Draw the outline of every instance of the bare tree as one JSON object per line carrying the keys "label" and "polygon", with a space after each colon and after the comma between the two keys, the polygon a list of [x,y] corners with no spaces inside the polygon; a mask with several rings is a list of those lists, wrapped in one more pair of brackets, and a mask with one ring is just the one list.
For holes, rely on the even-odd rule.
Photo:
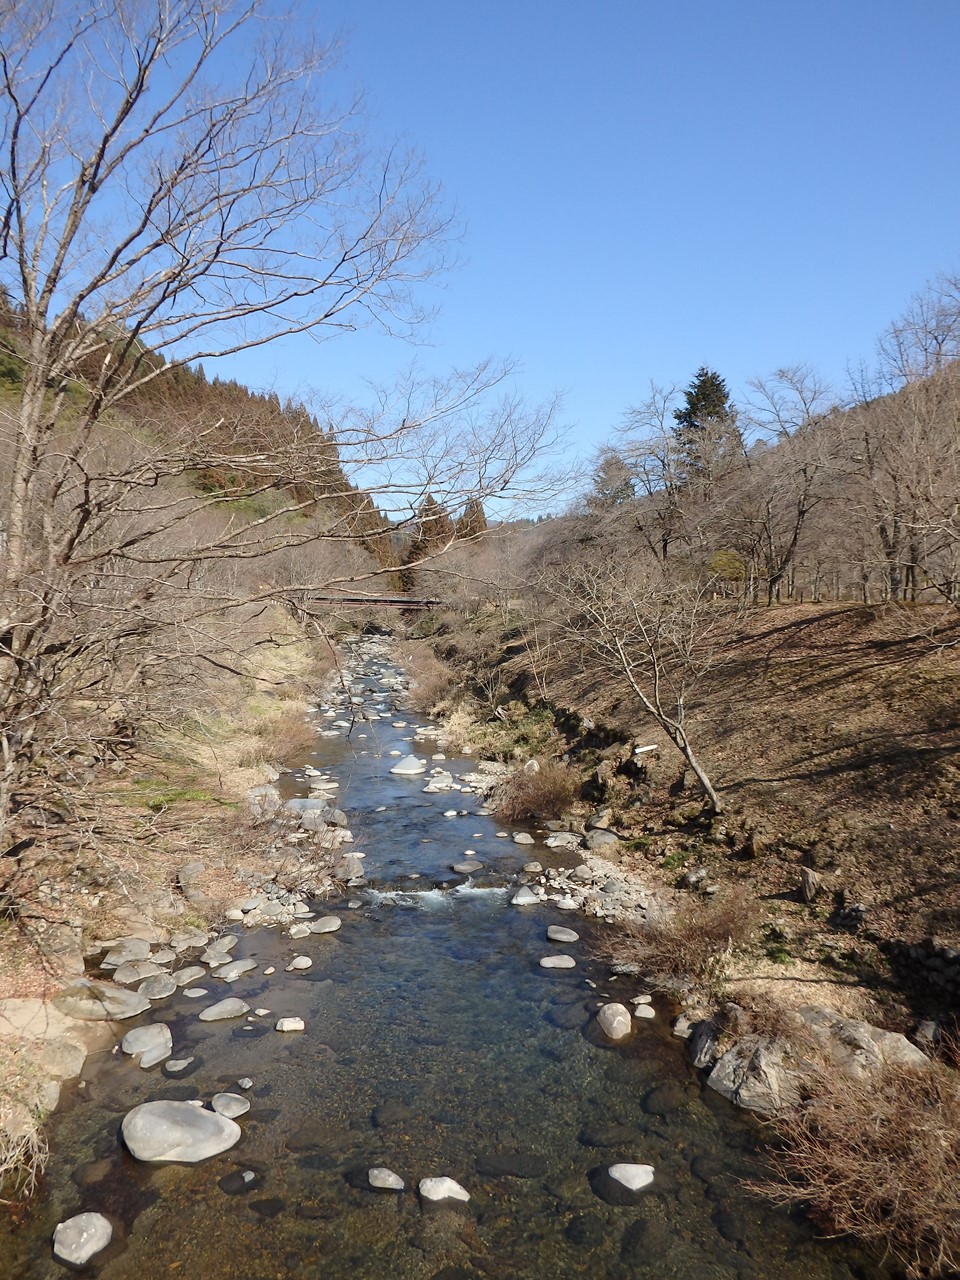
{"label": "bare tree", "polygon": [[549,435],[553,407],[529,410],[510,392],[510,368],[487,360],[442,380],[405,379],[395,396],[380,396],[370,411],[283,412],[273,426],[197,393],[195,363],[299,332],[337,333],[367,318],[401,331],[419,319],[413,286],[440,264],[446,221],[414,158],[394,150],[379,162],[364,151],[353,104],[340,111],[326,99],[333,49],[311,46],[263,0],[38,0],[38,4],[0,6],[0,350],[20,381],[0,424],[0,526],[4,540],[0,609],[0,824],[42,747],[47,764],[75,740],[79,716],[114,704],[123,720],[163,671],[202,652],[210,619],[231,610],[237,617],[284,592],[281,552],[312,546],[379,542],[386,550],[376,563],[319,563],[323,581],[298,580],[305,591],[398,565],[393,538],[430,492],[452,510],[508,491]]}
{"label": "bare tree", "polygon": [[646,571],[633,565],[582,563],[558,567],[544,577],[541,588],[552,595],[565,630],[583,649],[590,660],[615,677],[624,679],[642,710],[660,727],[694,773],[703,793],[708,814],[718,814],[723,810],[720,799],[703,762],[697,757],[690,735],[687,716],[690,694],[717,662],[723,638],[737,609],[730,602],[715,599],[714,583],[698,582],[663,573],[662,566],[652,566]]}

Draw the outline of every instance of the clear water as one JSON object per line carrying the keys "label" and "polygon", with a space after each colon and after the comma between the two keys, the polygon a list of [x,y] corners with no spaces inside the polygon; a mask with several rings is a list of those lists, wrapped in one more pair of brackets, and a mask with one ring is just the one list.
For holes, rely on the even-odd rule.
{"label": "clear water", "polygon": [[[54,1119],[49,1182],[27,1225],[0,1235],[0,1276],[46,1278],[64,1274],[49,1250],[56,1222],[88,1208],[104,1212],[118,1224],[118,1236],[93,1272],[109,1280],[194,1276],[207,1280],[265,1280],[276,1277],[424,1280],[682,1277],[807,1280],[872,1280],[886,1273],[849,1247],[816,1240],[804,1222],[771,1210],[744,1194],[739,1180],[762,1173],[760,1127],[702,1088],[670,1033],[665,1009],[624,1046],[601,1046],[591,1028],[591,1013],[604,993],[621,999],[636,993],[627,979],[611,981],[590,955],[594,930],[569,912],[509,906],[507,880],[532,856],[547,864],[551,851],[497,839],[494,820],[476,814],[476,796],[422,794],[423,780],[391,777],[389,749],[408,750],[410,729],[392,729],[389,718],[355,728],[350,738],[322,738],[310,763],[335,773],[374,889],[357,910],[338,904],[342,930],[292,942],[280,928],[243,932],[234,954],[256,958],[259,968],[228,989],[272,1015],[249,1021],[203,1024],[195,1016],[204,1003],[177,995],[148,1014],[172,1025],[176,1057],[197,1054],[194,1073],[178,1082],[111,1054],[89,1059],[84,1084]],[[245,1075],[254,1080],[238,1146],[199,1166],[149,1166],[134,1161],[118,1143],[118,1124],[131,1105],[158,1097],[207,1099]],[[655,1165],[654,1185],[624,1206],[606,1202],[597,1172],[621,1159]],[[551,921],[578,928],[577,969],[567,972],[539,969]],[[431,1175],[450,1175],[469,1189],[471,1201],[458,1207],[420,1205],[415,1183]],[[365,1181],[371,1166],[388,1166],[408,1183],[402,1195],[370,1191]],[[474,848],[485,869],[465,885],[449,866]],[[383,659],[368,647],[362,687],[375,691]],[[277,1016],[302,1015],[306,1033],[282,1036],[272,1029]],[[283,972],[294,954],[310,954],[313,968],[298,974]],[[253,1189],[236,1192],[236,1175],[247,1169],[257,1174]],[[473,764],[456,759],[443,764],[457,776]],[[426,738],[415,743],[419,755],[436,749]],[[454,806],[472,813],[448,819],[441,814]]]}

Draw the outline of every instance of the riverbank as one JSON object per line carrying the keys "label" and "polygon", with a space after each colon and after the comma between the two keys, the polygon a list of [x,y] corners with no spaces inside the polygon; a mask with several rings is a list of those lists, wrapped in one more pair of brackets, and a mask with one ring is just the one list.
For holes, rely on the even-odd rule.
{"label": "riverbank", "polygon": [[119,1023],[80,1021],[61,1012],[53,1002],[58,992],[84,974],[86,962],[113,939],[133,937],[158,946],[184,929],[213,933],[235,901],[267,874],[293,887],[308,866],[308,877],[320,891],[330,887],[335,850],[318,850],[313,862],[306,860],[307,846],[290,846],[258,820],[247,799],[252,788],[273,786],[284,758],[314,741],[303,719],[316,694],[336,673],[332,650],[311,640],[284,614],[277,610],[255,620],[260,636],[241,663],[222,667],[204,686],[191,715],[140,735],[132,747],[108,762],[74,758],[59,807],[36,804],[32,847],[23,855],[9,884],[0,929],[0,1179],[7,1181],[7,1194],[28,1193],[45,1160],[44,1121],[57,1105],[62,1086],[80,1075],[86,1055],[117,1040]]}

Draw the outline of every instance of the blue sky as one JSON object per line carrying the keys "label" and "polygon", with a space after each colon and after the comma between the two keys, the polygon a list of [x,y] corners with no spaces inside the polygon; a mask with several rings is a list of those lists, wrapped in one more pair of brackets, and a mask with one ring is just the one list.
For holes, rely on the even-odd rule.
{"label": "blue sky", "polygon": [[299,394],[311,387],[347,398],[361,393],[364,377],[382,380],[415,357],[430,373],[493,353],[520,361],[519,386],[532,401],[563,391],[565,419],[584,453],[600,444],[630,404],[643,398],[650,381],[687,383],[701,363],[718,369],[738,398],[750,377],[804,361],[839,382],[848,362],[869,356],[878,333],[937,271],[959,271],[960,5],[956,0],[727,0],[657,0],[540,0],[409,1],[301,0],[300,12],[321,31],[344,32],[343,77],[365,89],[369,134],[378,143],[399,136],[421,148],[464,225],[459,264],[424,300],[440,310],[418,349],[364,332],[318,346],[307,338],[244,355],[229,370],[246,383]]}

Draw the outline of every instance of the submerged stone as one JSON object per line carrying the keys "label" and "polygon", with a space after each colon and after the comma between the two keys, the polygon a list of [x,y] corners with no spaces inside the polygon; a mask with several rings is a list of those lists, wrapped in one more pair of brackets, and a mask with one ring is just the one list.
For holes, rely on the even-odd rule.
{"label": "submerged stone", "polygon": [[104,1216],[96,1212],[85,1212],[59,1223],[53,1234],[53,1253],[59,1260],[72,1266],[81,1267],[109,1244],[113,1233],[112,1225]]}
{"label": "submerged stone", "polygon": [[458,1182],[446,1176],[421,1179],[419,1186],[419,1194],[425,1201],[438,1202],[449,1199],[464,1202],[469,1201],[470,1195]]}

